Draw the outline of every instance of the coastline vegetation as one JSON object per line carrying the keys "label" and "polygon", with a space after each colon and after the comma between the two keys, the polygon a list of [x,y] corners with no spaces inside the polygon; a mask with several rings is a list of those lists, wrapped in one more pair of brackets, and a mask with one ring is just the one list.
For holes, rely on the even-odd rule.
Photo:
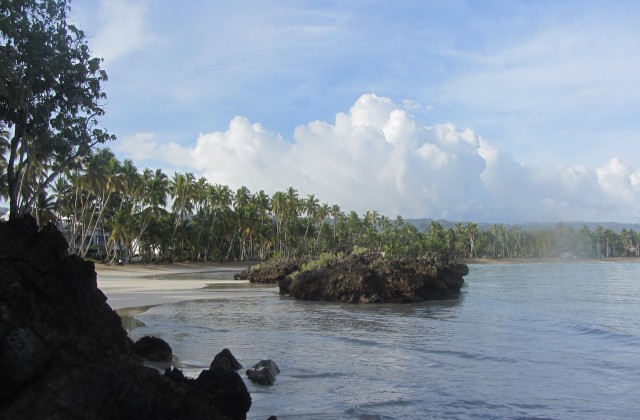
{"label": "coastline vegetation", "polygon": [[9,202],[9,218],[31,214],[41,226],[48,222],[56,222],[66,235],[71,253],[104,261],[219,261],[309,257],[349,250],[355,248],[391,257],[414,257],[434,252],[467,259],[500,258],[550,258],[557,257],[602,258],[640,256],[640,233],[625,229],[619,232],[599,227],[592,231],[586,226],[578,230],[559,224],[552,229],[527,231],[517,226],[492,225],[490,229],[482,229],[474,222],[458,223],[448,230],[434,220],[423,231],[399,216],[392,219],[373,210],[360,214],[342,209],[336,204],[322,203],[313,193],[302,197],[293,186],[269,195],[263,191],[253,192],[244,186],[235,190],[189,173],[175,173],[171,177],[158,168],[138,170],[130,160],[119,161],[103,144],[115,138],[98,126],[106,96],[101,88],[108,75],[100,68],[101,59],[92,57],[85,34],[67,21],[69,0],[24,0],[3,2],[0,8],[0,54],[3,78],[0,84],[0,195]]}
{"label": "coastline vegetation", "polygon": [[[444,253],[459,259],[516,258],[606,258],[639,256],[640,233],[627,229],[618,232],[600,227],[575,229],[560,223],[549,229],[529,231],[517,226],[493,225],[488,229],[481,229],[474,222],[458,223],[446,230],[438,221],[431,221],[426,230],[420,230],[399,216],[393,219],[372,210],[361,215],[354,211],[344,211],[336,204],[323,203],[314,195],[301,196],[293,186],[268,196],[264,191],[251,192],[245,185],[234,191],[227,185],[213,184],[190,173],[175,173],[170,178],[160,169],[138,170],[130,160],[120,162],[109,149],[94,150],[72,168],[59,174],[49,191],[41,194],[31,210],[39,224],[64,221],[70,239],[70,252],[106,261],[230,261],[278,258],[317,257],[323,254],[356,249],[392,257],[416,257],[431,252]],[[36,183],[45,175],[35,172],[28,182]]]}

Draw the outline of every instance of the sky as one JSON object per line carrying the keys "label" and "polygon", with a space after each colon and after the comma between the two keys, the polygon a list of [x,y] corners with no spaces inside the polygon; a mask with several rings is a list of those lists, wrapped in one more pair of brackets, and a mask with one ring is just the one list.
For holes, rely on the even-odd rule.
{"label": "sky", "polygon": [[390,217],[425,218],[498,223],[577,221],[640,223],[640,1],[396,0],[293,0],[213,2],[204,0],[73,0],[71,18],[86,33],[93,54],[104,58],[103,66],[110,80],[103,86],[108,98],[102,125],[118,138],[108,145],[120,160],[131,159],[138,168],[160,168],[171,177],[177,171],[206,177],[210,182],[272,193],[294,186],[302,197],[312,193],[322,202],[363,213],[373,209]]}

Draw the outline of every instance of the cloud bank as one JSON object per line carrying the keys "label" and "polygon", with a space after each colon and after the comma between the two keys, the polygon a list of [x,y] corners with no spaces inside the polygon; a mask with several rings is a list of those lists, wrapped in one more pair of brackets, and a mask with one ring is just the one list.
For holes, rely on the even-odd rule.
{"label": "cloud bank", "polygon": [[535,221],[607,221],[640,222],[640,169],[630,167],[614,156],[600,168],[592,169],[582,166],[530,166],[520,163],[470,129],[459,129],[452,123],[424,126],[409,112],[416,104],[404,106],[375,94],[364,94],[345,112],[337,113],[333,122],[315,121],[296,127],[293,142],[241,116],[231,119],[227,130],[200,134],[193,145],[186,147],[173,143],[165,144],[155,140],[153,133],[140,133],[120,141],[115,148],[138,163],[164,162],[160,167],[192,172],[204,176],[212,183],[226,184],[233,188],[244,185],[254,192],[263,189],[270,194],[294,185],[302,196],[313,193],[323,202],[340,205],[343,210],[355,210],[360,213],[374,209],[390,217],[401,215],[406,218],[426,217],[465,221],[515,223]]}

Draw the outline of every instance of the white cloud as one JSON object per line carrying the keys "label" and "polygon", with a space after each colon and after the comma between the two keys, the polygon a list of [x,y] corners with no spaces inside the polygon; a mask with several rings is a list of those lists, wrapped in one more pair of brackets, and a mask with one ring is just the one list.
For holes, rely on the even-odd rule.
{"label": "white cloud", "polygon": [[334,122],[314,121],[296,128],[292,143],[241,116],[232,119],[227,130],[201,134],[192,147],[158,143],[149,132],[121,140],[120,149],[135,159],[163,159],[175,167],[183,167],[207,177],[210,182],[226,184],[235,189],[243,184],[253,191],[263,189],[270,194],[294,185],[302,196],[313,193],[323,202],[339,204],[344,210],[364,211],[374,209],[389,216],[445,218],[455,220],[506,222],[590,220],[599,221],[640,221],[640,169],[632,169],[615,157],[600,168],[592,170],[584,166],[529,166],[521,164],[470,129],[460,130],[450,122],[429,127],[420,125],[417,120],[388,98],[367,94],[359,98],[347,113],[337,113]]}
{"label": "white cloud", "polygon": [[96,11],[96,5],[91,3],[87,4],[80,3],[77,8],[74,3],[74,12],[76,19],[80,19],[80,24],[83,28],[85,22],[89,24],[88,26],[94,28],[95,33],[89,34],[92,51],[95,55],[104,59],[107,66],[111,63],[133,52],[152,44],[156,38],[152,33],[146,20],[147,8],[146,2],[141,0],[100,0]]}
{"label": "white cloud", "polygon": [[188,171],[192,166],[192,162],[190,156],[191,150],[173,142],[165,143],[157,141],[154,133],[148,132],[142,132],[126,137],[121,138],[118,142],[114,144],[113,149],[119,154],[123,154],[125,158],[130,159],[137,164],[141,163],[154,168],[160,166],[164,171],[170,175],[172,171]]}

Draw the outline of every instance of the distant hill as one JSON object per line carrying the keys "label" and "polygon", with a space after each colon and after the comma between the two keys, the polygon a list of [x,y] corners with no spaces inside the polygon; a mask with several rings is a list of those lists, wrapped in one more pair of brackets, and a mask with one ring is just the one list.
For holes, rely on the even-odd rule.
{"label": "distant hill", "polygon": [[[610,229],[618,234],[622,229],[633,230],[637,232],[640,231],[640,223],[595,222],[558,222],[556,223],[530,223],[512,224],[502,223],[507,228],[517,226],[527,231],[536,231],[553,229],[560,223],[565,226],[578,230],[585,225],[592,231],[599,226],[605,229]],[[426,218],[421,219],[405,219],[405,222],[414,225],[418,230],[423,232],[427,230],[429,225],[434,219]],[[465,226],[467,222],[459,222],[440,219],[435,220],[435,221],[442,225],[445,229],[454,228],[457,223],[461,223]],[[480,230],[490,230],[495,223],[476,223]]]}

